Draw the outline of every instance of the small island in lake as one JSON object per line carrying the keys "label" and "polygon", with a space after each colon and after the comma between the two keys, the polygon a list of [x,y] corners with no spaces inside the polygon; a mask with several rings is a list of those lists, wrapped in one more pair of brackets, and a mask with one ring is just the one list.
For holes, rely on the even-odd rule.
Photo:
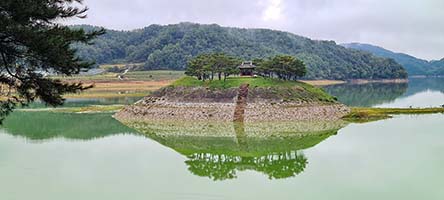
{"label": "small island in lake", "polygon": [[[182,78],[170,85],[155,92],[133,105],[126,107],[116,114],[115,118],[123,122],[170,121],[202,121],[235,122],[289,121],[333,121],[338,120],[351,112],[348,107],[338,102],[335,97],[328,94],[321,89],[308,84],[297,81],[296,78],[305,75],[305,67],[302,62],[290,56],[277,56],[269,60],[254,61],[259,65],[255,65],[251,62],[245,62],[239,67],[238,60],[222,54],[212,54],[198,57],[191,61],[187,70],[187,77]],[[208,67],[207,71],[201,70]]]}

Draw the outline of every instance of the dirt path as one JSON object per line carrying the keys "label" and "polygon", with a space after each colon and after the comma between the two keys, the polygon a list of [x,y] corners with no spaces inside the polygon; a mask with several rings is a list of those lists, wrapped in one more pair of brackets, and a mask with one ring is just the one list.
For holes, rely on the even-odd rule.
{"label": "dirt path", "polygon": [[233,121],[236,122],[244,122],[244,118],[245,110],[247,105],[247,101],[249,86],[248,84],[244,84],[239,87],[238,96],[236,103],[235,112],[234,111]]}

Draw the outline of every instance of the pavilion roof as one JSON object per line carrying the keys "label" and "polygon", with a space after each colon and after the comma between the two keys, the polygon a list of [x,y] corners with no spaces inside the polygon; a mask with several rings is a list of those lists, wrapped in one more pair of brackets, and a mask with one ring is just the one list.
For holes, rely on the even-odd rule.
{"label": "pavilion roof", "polygon": [[238,65],[238,68],[243,69],[249,69],[256,68],[256,66],[252,64],[254,63],[251,61],[245,61],[247,62],[243,62],[239,67]]}

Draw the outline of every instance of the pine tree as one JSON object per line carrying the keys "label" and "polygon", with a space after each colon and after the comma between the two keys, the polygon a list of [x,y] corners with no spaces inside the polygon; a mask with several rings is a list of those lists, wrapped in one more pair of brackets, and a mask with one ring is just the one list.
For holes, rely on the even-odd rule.
{"label": "pine tree", "polygon": [[104,30],[92,31],[88,33],[81,29],[72,29],[59,23],[67,19],[76,17],[85,19],[87,7],[80,7],[83,0],[0,0],[0,83],[1,87],[0,96],[0,121],[18,105],[26,105],[38,99],[51,106],[58,106],[64,103],[63,95],[67,93],[76,93],[91,88],[80,83],[66,83],[60,80],[48,78],[46,74],[56,74],[68,76],[76,74],[91,67],[93,63],[84,61],[76,56],[76,50],[72,49],[73,44],[83,43],[90,44],[93,38],[104,33]]}

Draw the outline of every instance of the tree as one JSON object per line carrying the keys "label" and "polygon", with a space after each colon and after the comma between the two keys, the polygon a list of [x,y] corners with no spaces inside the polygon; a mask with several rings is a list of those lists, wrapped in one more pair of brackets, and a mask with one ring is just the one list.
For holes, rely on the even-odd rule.
{"label": "tree", "polygon": [[185,74],[189,76],[194,76],[198,78],[200,80],[205,81],[206,77],[206,75],[205,71],[209,63],[208,56],[207,54],[202,54],[190,60],[187,65],[187,70],[186,68]]}
{"label": "tree", "polygon": [[237,67],[240,62],[240,59],[221,53],[214,53],[212,54],[203,54],[199,55],[192,59],[188,62],[185,74],[191,76],[195,76],[200,80],[204,81],[208,79],[213,80],[216,74],[218,78],[221,81],[223,76],[224,80],[231,75],[239,72]]}
{"label": "tree", "polygon": [[296,78],[304,76],[306,73],[306,68],[304,62],[294,57],[287,55],[278,55],[271,59],[265,63],[266,69],[268,69],[272,74],[276,75],[279,79],[288,80],[295,80]]}
{"label": "tree", "polygon": [[274,57],[267,60],[257,59],[253,61],[257,66],[257,73],[262,76],[271,78],[272,77],[276,77],[280,79],[287,80],[294,80],[305,75],[307,71],[304,62],[294,57],[287,55],[279,55]]}
{"label": "tree", "polygon": [[46,77],[47,74],[73,75],[91,67],[93,63],[84,61],[76,56],[76,50],[72,49],[73,44],[81,43],[88,44],[95,37],[104,33],[103,29],[86,33],[83,29],[71,29],[58,23],[62,20],[75,17],[86,18],[87,7],[80,8],[75,5],[81,5],[82,0],[1,0],[0,5],[0,82],[2,86],[0,105],[0,121],[18,105],[26,105],[38,99],[52,106],[58,106],[64,104],[63,94],[80,92],[91,87],[84,86],[80,83],[66,83],[59,80]]}

